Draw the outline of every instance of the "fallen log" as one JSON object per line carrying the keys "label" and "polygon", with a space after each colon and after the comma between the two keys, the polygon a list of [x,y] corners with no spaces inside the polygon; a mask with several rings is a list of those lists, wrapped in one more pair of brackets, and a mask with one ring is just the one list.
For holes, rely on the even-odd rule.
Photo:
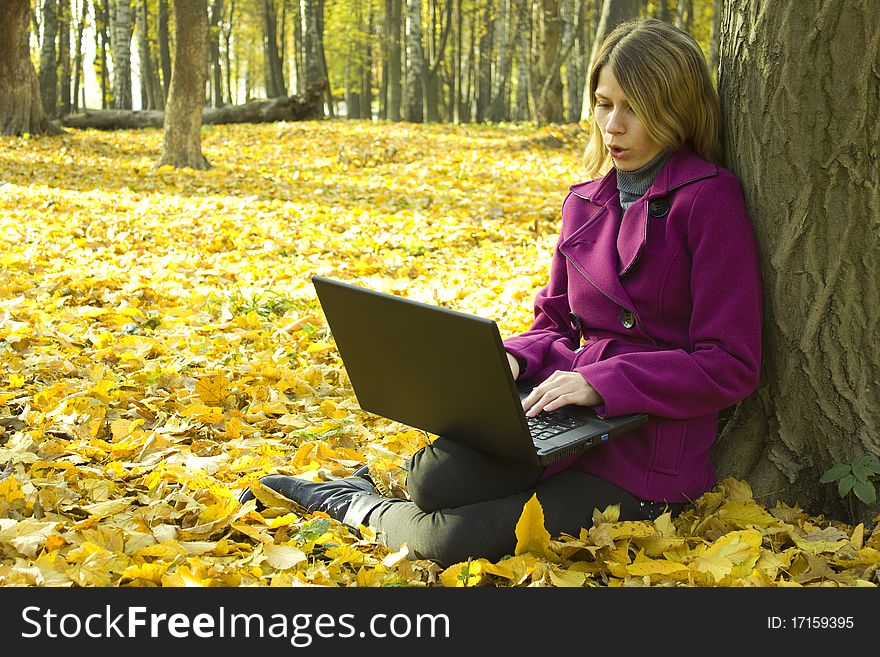
{"label": "fallen log", "polygon": [[[258,123],[282,121],[296,121],[313,119],[322,117],[321,106],[323,95],[324,83],[317,83],[310,86],[305,94],[281,97],[265,100],[255,100],[244,104],[204,109],[202,113],[202,125],[210,125],[240,123]],[[60,122],[62,126],[71,128],[105,130],[154,128],[162,128],[164,123],[164,110],[86,110],[81,112],[64,117]]]}

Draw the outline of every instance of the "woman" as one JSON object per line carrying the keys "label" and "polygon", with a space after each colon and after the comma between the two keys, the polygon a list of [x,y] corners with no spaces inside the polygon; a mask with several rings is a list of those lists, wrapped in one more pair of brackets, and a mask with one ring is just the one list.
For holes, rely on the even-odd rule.
{"label": "woman", "polygon": [[[540,381],[522,403],[528,416],[570,404],[589,406],[601,416],[648,412],[649,422],[621,437],[543,469],[509,462],[441,438],[414,455],[406,481],[411,502],[378,496],[367,477],[355,476],[335,481],[314,483],[273,474],[260,481],[310,510],[322,510],[353,528],[372,525],[383,543],[394,549],[405,543],[415,556],[437,560],[447,565],[476,556],[495,560],[514,551],[516,540],[514,529],[526,501],[536,492],[550,534],[575,534],[592,523],[592,509],[619,503],[621,519],[653,519],[668,508],[674,513],[716,483],[709,452],[717,433],[717,412],[744,399],[757,386],[761,351],[761,285],[756,242],[737,179],[713,163],[718,156],[720,110],[701,48],[684,32],[654,19],[641,19],[618,26],[605,41],[590,75],[590,97],[594,126],[586,155],[588,173],[606,175],[571,187],[562,207],[562,226],[546,287],[537,295],[531,329],[504,342],[514,377]],[[253,498],[248,489],[240,500]]]}

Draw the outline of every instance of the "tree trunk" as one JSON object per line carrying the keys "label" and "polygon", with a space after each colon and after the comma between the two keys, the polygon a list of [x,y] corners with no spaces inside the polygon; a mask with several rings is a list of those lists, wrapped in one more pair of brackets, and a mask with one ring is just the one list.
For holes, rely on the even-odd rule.
{"label": "tree trunk", "polygon": [[28,0],[1,0],[0,5],[0,135],[9,135],[57,133],[59,131],[50,125],[41,102],[39,81],[30,57],[29,41],[30,33],[30,9]]}
{"label": "tree trunk", "polygon": [[562,29],[559,8],[559,0],[542,0],[541,11],[543,25],[539,67],[542,84],[535,100],[536,112],[535,120],[540,124],[553,123],[562,123],[563,115],[563,106],[562,97],[563,91],[560,67],[563,48],[562,39]]}
{"label": "tree trunk", "polygon": [[402,0],[386,0],[386,26],[387,52],[385,66],[387,70],[386,109],[386,118],[391,121],[399,121],[401,117],[401,98],[402,94],[401,81],[401,48],[400,39],[402,19]]}
{"label": "tree trunk", "polygon": [[578,123],[581,113],[581,107],[583,83],[583,61],[580,56],[580,50],[579,46],[583,35],[582,25],[583,11],[579,0],[563,0],[562,9],[562,14],[564,25],[563,33],[565,43],[570,44],[565,61],[565,87],[567,100],[566,121],[570,123]]}
{"label": "tree trunk", "polygon": [[278,36],[277,11],[274,0],[263,0],[262,6],[263,10],[264,59],[266,92],[268,99],[287,95],[283,77],[282,64],[278,46]]}
{"label": "tree trunk", "polygon": [[109,79],[109,72],[107,50],[109,42],[109,4],[113,0],[103,0],[99,3],[95,0],[95,8],[96,48],[97,52],[95,68],[100,81],[101,89],[101,108],[106,110],[112,103],[111,85]]}
{"label": "tree trunk", "polygon": [[529,50],[530,16],[526,0],[521,0],[520,28],[516,40],[517,88],[514,104],[513,113],[513,121],[525,121],[530,118],[529,99],[530,79]]}
{"label": "tree trunk", "polygon": [[58,80],[57,76],[57,47],[58,9],[56,0],[44,0],[42,4],[42,37],[40,63],[39,84],[42,103],[46,114],[50,117],[56,117]]}
{"label": "tree trunk", "polygon": [[111,6],[111,54],[113,62],[113,106],[117,109],[129,109],[133,108],[132,93],[131,56],[131,41],[133,26],[131,0],[115,0]]}
{"label": "tree trunk", "polygon": [[494,39],[494,29],[495,25],[492,19],[494,0],[481,0],[484,4],[480,36],[478,44],[479,46],[477,68],[476,121],[481,122],[486,118],[492,97],[492,85],[493,81],[492,70],[492,55]]}
{"label": "tree trunk", "polygon": [[587,121],[590,117],[591,109],[590,105],[589,76],[602,43],[610,32],[620,23],[638,16],[640,9],[640,0],[604,0],[598,23],[591,47],[591,54],[584,78],[584,87],[582,96],[581,121]]}
{"label": "tree trunk", "polygon": [[366,32],[368,36],[363,46],[364,49],[363,54],[364,59],[361,80],[361,117],[372,121],[372,106],[373,102],[372,81],[372,71],[373,61],[372,46],[373,32],[375,28],[374,19],[374,12],[372,3],[369,3],[367,9],[367,26]]}
{"label": "tree trunk", "polygon": [[[306,95],[285,97],[248,102],[242,105],[225,105],[220,108],[203,108],[201,116],[201,125],[209,125],[240,123],[260,123],[280,121],[295,121],[321,118],[320,107],[323,101],[323,81],[308,90]],[[158,110],[106,110],[104,111],[87,111],[66,117],[62,121],[62,125],[72,128],[106,130],[152,128],[164,127],[165,112]]]}
{"label": "tree trunk", "polygon": [[59,0],[58,7],[58,56],[59,78],[59,96],[56,116],[63,116],[71,112],[71,68],[70,45],[71,15],[71,0]]}
{"label": "tree trunk", "polygon": [[[75,56],[74,69],[73,95],[72,111],[75,112],[79,109],[79,97],[81,81],[84,80],[83,57],[83,39],[88,11],[88,3],[84,0],[82,0],[80,5],[81,13],[76,28]],[[85,101],[83,97],[83,108],[85,105]]]}
{"label": "tree trunk", "polygon": [[159,50],[159,59],[162,76],[162,85],[164,98],[167,104],[168,94],[170,90],[171,72],[171,59],[169,41],[169,24],[168,5],[167,0],[159,0],[158,4],[157,21],[157,35]]}
{"label": "tree trunk", "polygon": [[513,41],[519,29],[518,22],[520,14],[519,3],[509,0],[503,0],[501,18],[498,22],[500,36],[498,52],[499,71],[497,77],[497,87],[487,112],[488,120],[495,122],[499,122],[508,118],[510,81],[515,47]]}
{"label": "tree trunk", "polygon": [[860,454],[880,455],[880,334],[880,278],[877,274],[876,255],[880,250],[880,152],[880,79],[876,73],[880,54],[880,29],[874,0],[847,0],[768,3],[757,0],[727,0],[722,13],[719,86],[726,128],[724,143],[728,166],[741,178],[761,249],[765,295],[765,318],[763,376],[759,390],[735,408],[722,429],[714,455],[719,474],[748,478],[756,495],[769,505],[779,498],[814,513],[851,514],[850,521],[867,520],[878,513],[878,506],[841,504],[836,485],[819,484],[821,473],[836,463],[849,463]]}
{"label": "tree trunk", "polygon": [[201,151],[201,127],[207,77],[208,27],[207,0],[174,0],[175,20],[175,46],[170,89],[164,121],[163,153],[157,166],[170,165],[176,168],[209,169],[210,165]]}
{"label": "tree trunk", "polygon": [[717,82],[719,62],[719,30],[722,8],[722,0],[713,0],[713,6],[709,42],[709,55],[708,59],[710,71]]}
{"label": "tree trunk", "polygon": [[[424,81],[424,117],[427,122],[437,122],[441,121],[440,112],[440,80],[439,73],[443,65],[446,48],[452,25],[452,0],[446,0],[442,15],[438,16],[436,3],[432,9],[432,26],[428,40],[429,52],[425,66]],[[439,29],[440,34],[438,39],[437,33]]]}
{"label": "tree trunk", "polygon": [[136,14],[136,24],[138,35],[138,49],[140,65],[140,79],[141,105],[142,109],[162,109],[163,103],[161,89],[157,89],[158,78],[154,69],[150,46],[149,27],[149,10],[147,0],[136,0],[135,10]]}
{"label": "tree trunk", "polygon": [[[234,23],[235,7],[235,0],[230,0],[230,6],[228,22],[224,31],[224,38],[225,50],[224,54],[225,68],[226,96],[230,104],[235,104],[237,97],[237,92],[234,92],[231,80],[232,78],[231,51],[231,36]],[[299,80],[300,69],[298,68],[298,74],[297,79]]]}
{"label": "tree trunk", "polygon": [[220,23],[224,9],[223,0],[214,0],[211,6],[209,34],[210,42],[211,90],[212,103],[214,107],[219,107],[223,105],[223,90],[224,86],[223,82],[222,69],[220,61]]}
{"label": "tree trunk", "polygon": [[407,59],[406,84],[405,120],[411,122],[423,122],[424,94],[424,58],[421,29],[421,0],[406,0],[407,13],[406,20],[406,55]]}

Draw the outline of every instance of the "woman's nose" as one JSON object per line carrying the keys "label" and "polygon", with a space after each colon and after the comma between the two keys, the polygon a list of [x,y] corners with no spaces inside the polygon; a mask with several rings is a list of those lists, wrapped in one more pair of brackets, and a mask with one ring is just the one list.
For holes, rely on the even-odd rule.
{"label": "woman's nose", "polygon": [[617,112],[613,112],[610,116],[606,124],[606,131],[612,133],[619,134],[625,132],[625,125],[621,118]]}

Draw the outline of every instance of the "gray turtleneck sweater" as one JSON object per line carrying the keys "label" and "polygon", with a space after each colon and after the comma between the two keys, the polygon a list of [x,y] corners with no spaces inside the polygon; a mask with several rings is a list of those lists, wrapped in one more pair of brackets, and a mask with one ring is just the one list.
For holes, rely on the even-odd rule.
{"label": "gray turtleneck sweater", "polygon": [[663,167],[671,153],[668,149],[663,149],[655,158],[639,168],[631,171],[624,171],[617,168],[617,184],[621,206],[624,211],[634,202],[646,193]]}

